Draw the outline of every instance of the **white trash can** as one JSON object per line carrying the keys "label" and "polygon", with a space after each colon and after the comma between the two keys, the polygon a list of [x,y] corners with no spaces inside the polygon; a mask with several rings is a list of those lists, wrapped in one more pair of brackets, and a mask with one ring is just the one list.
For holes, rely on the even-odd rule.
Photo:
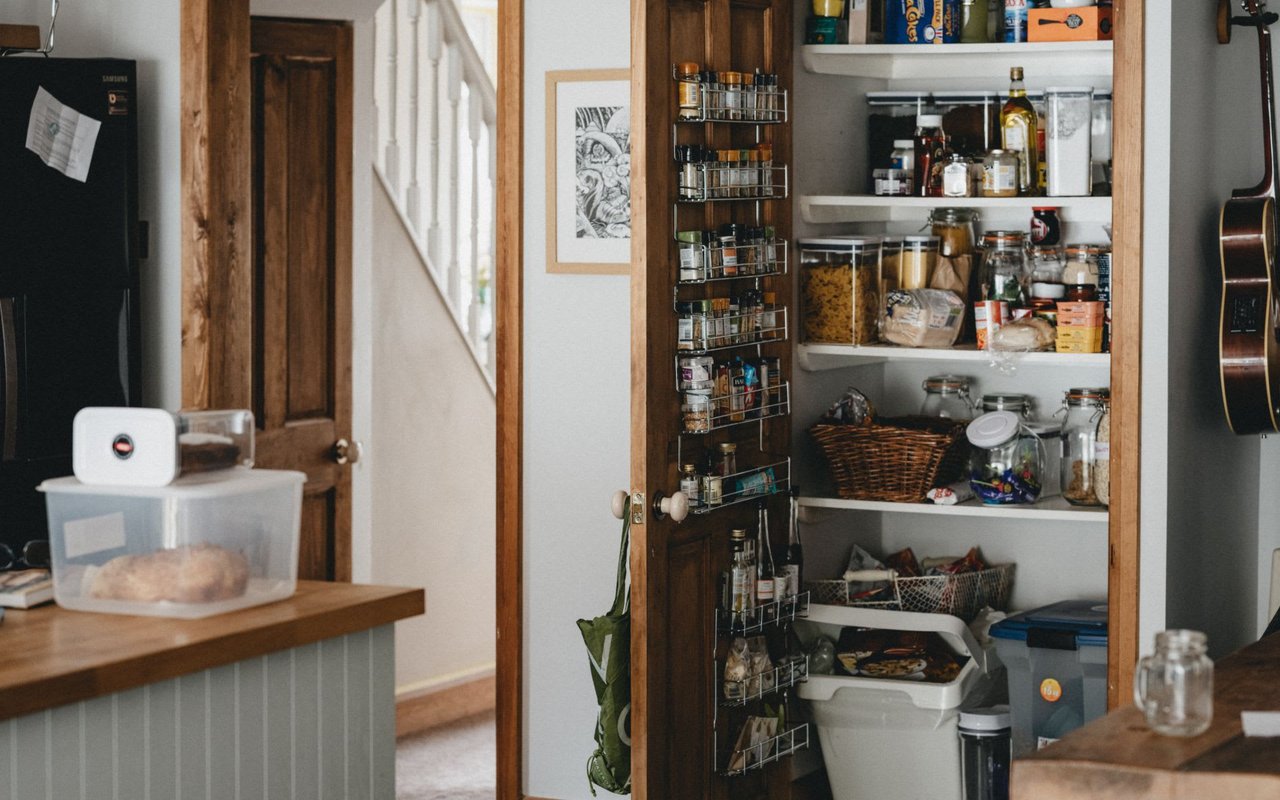
{"label": "white trash can", "polygon": [[835,800],[915,800],[962,800],[960,745],[957,726],[960,705],[977,689],[986,687],[986,675],[999,662],[977,645],[964,622],[955,616],[820,605],[811,605],[807,619],[796,619],[797,634],[806,647],[820,634],[838,642],[842,628],[855,627],[903,631],[929,631],[937,633],[958,655],[970,657],[954,680],[946,683],[840,675],[811,675],[799,688],[799,696],[810,704]]}

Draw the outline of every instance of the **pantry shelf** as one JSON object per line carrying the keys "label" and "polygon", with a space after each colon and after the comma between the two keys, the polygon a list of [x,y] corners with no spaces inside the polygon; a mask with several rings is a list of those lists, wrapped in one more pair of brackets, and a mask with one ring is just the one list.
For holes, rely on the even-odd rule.
{"label": "pantry shelf", "polygon": [[931,209],[939,207],[971,208],[979,210],[985,222],[1015,222],[1024,227],[1033,207],[1052,206],[1059,208],[1064,221],[1075,223],[1095,222],[1101,224],[1110,223],[1113,198],[1108,196],[1092,197],[945,197],[886,196],[866,195],[805,195],[800,197],[801,214],[807,223],[841,223],[909,221],[923,221]]}
{"label": "pantry shelf", "polygon": [[1060,496],[1046,499],[1031,505],[985,505],[975,500],[951,506],[922,503],[900,503],[817,497],[801,497],[800,504],[802,509],[822,509],[868,511],[888,513],[938,515],[943,516],[1018,519],[1041,521],[1065,521],[1086,524],[1106,524],[1109,518],[1107,508],[1073,506]]}
{"label": "pantry shelf", "polygon": [[939,75],[959,79],[1007,80],[1010,66],[1023,66],[1028,75],[1052,75],[1055,81],[1067,78],[1105,78],[1109,86],[1112,69],[1113,43],[1109,41],[1066,42],[924,45],[807,45],[802,47],[802,63],[806,71],[813,73],[894,80],[909,79],[936,79]]}
{"label": "pantry shelf", "polygon": [[[797,363],[807,371],[820,371],[897,360],[985,363],[992,361],[992,352],[978,349],[974,344],[960,345],[952,348],[938,349],[904,347],[888,345],[800,344],[797,348]],[[1051,352],[1029,353],[1007,353],[999,357],[1008,359],[1009,366],[1048,366],[1110,370],[1110,353],[1079,354]]]}

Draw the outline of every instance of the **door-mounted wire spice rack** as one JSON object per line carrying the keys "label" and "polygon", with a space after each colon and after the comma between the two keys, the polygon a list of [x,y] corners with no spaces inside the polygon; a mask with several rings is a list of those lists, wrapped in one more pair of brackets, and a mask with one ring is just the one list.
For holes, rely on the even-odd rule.
{"label": "door-mounted wire spice rack", "polygon": [[682,435],[705,435],[713,432],[789,414],[790,408],[789,382],[769,386],[768,391],[760,390],[755,394],[761,395],[759,404],[749,408],[750,395],[745,393],[733,393],[713,395],[697,395],[685,392],[682,403]]}
{"label": "door-mounted wire spice rack", "polygon": [[724,766],[717,765],[716,771],[726,777],[731,777],[743,774],[754,769],[758,769],[807,747],[809,743],[809,723],[800,723],[785,728],[781,733],[762,741],[732,752]]}
{"label": "door-mounted wire spice rack", "polygon": [[[700,497],[698,503],[690,506],[690,514],[706,514],[743,503],[759,500],[774,494],[786,493],[791,486],[790,458],[737,472],[727,476],[708,476],[712,480],[719,480],[720,493],[709,492],[711,498]],[[717,498],[718,502],[713,503],[708,500]]]}
{"label": "door-mounted wire spice rack", "polygon": [[[710,282],[785,275],[788,271],[788,249],[786,240],[769,234],[761,241],[744,244],[707,244],[695,241],[686,241],[677,233],[680,261],[678,285],[696,285]],[[697,231],[691,231],[687,234],[702,233]],[[714,239],[714,233],[707,236]]]}

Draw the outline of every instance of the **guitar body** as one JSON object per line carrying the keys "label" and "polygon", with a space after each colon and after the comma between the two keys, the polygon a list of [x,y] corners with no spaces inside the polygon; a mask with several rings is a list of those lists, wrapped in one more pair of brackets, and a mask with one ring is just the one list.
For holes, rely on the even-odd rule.
{"label": "guitar body", "polygon": [[1262,0],[1240,0],[1248,16],[1232,19],[1228,22],[1257,28],[1261,85],[1264,173],[1259,185],[1246,189],[1237,189],[1222,208],[1219,227],[1222,292],[1220,312],[1219,351],[1221,389],[1227,422],[1234,433],[1245,435],[1280,431],[1280,416],[1277,411],[1280,395],[1280,307],[1273,282],[1276,254],[1276,164],[1275,109],[1269,25],[1280,19],[1274,13],[1264,13]]}
{"label": "guitar body", "polygon": [[1225,414],[1232,431],[1238,434],[1255,434],[1280,430],[1275,404],[1280,400],[1280,352],[1275,333],[1277,318],[1276,298],[1272,283],[1275,254],[1275,202],[1270,196],[1230,199],[1222,208],[1220,223],[1220,254],[1223,280],[1219,340],[1221,382]]}

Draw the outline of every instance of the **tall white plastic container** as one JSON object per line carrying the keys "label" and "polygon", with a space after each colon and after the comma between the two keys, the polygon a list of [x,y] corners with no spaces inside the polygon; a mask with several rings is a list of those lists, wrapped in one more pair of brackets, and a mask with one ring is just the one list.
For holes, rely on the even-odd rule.
{"label": "tall white plastic container", "polygon": [[818,605],[811,605],[808,618],[795,621],[797,632],[805,645],[822,633],[837,641],[842,628],[851,626],[891,630],[934,631],[959,655],[972,656],[949,684],[861,677],[812,675],[799,688],[799,697],[809,702],[835,800],[883,800],[887,798],[928,798],[932,800],[962,800],[960,741],[958,737],[959,707],[984,680],[990,667],[987,653],[978,646],[962,620],[953,616]]}
{"label": "tall white plastic container", "polygon": [[301,500],[305,475],[300,472],[236,468],[182,477],[161,487],[84,485],[74,477],[46,480],[38,489],[46,494],[55,597],[59,605],[76,610],[188,618],[207,616],[290,597],[296,589]]}

